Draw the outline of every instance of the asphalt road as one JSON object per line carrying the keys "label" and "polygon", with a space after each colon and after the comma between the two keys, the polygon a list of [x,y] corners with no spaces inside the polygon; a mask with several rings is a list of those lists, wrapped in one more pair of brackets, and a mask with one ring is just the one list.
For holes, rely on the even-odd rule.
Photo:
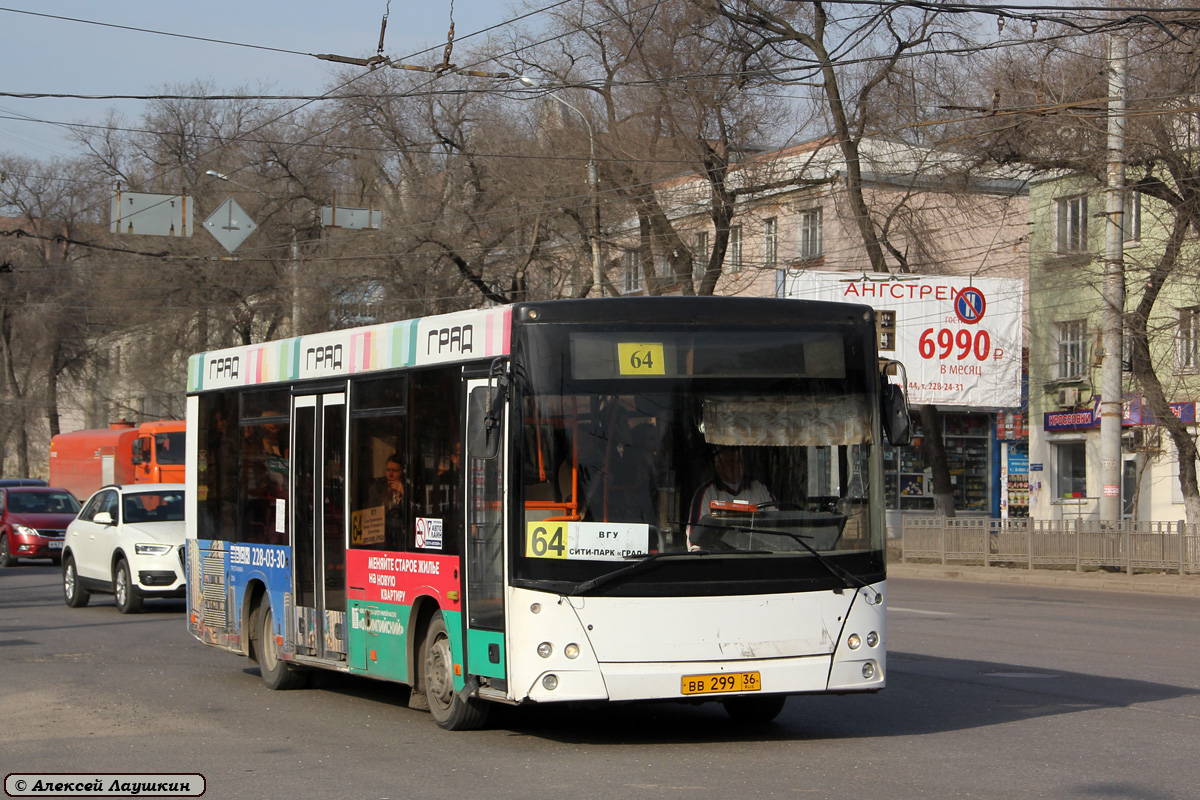
{"label": "asphalt road", "polygon": [[717,705],[501,709],[487,730],[467,734],[442,732],[425,713],[407,709],[403,687],[334,675],[317,691],[269,692],[248,661],[195,643],[185,632],[181,602],[148,602],[146,614],[119,616],[110,598],[97,597],[83,610],[64,607],[55,568],[23,565],[0,573],[0,772],[199,772],[207,778],[207,798],[638,798],[1085,798],[1154,800],[1200,796],[1200,670],[1200,598],[894,578],[889,585],[889,685],[877,696],[792,698],[775,724],[736,728]]}

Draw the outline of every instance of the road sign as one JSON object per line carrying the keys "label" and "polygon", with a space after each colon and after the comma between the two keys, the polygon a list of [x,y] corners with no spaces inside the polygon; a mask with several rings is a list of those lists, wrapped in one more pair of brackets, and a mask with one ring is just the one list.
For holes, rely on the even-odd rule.
{"label": "road sign", "polygon": [[323,227],[336,227],[346,229],[380,229],[382,225],[382,211],[363,208],[358,208],[334,206],[323,206],[321,210],[321,223]]}
{"label": "road sign", "polygon": [[984,315],[986,308],[986,300],[982,292],[978,288],[971,287],[961,290],[956,299],[954,308],[956,314],[963,323],[970,324],[978,323]]}
{"label": "road sign", "polygon": [[187,195],[175,195],[118,191],[110,200],[110,233],[127,235],[192,236],[193,205]]}
{"label": "road sign", "polygon": [[229,253],[233,253],[258,226],[249,216],[231,197],[223,203],[204,222],[204,226]]}

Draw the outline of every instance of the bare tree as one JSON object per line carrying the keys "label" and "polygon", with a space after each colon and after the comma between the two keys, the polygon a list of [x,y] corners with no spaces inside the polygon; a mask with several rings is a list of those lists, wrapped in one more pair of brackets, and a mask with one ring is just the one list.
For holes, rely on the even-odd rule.
{"label": "bare tree", "polygon": [[[753,50],[734,26],[711,8],[685,3],[645,5],[628,0],[572,2],[554,11],[553,43],[521,51],[517,71],[535,74],[545,86],[546,102],[567,99],[586,119],[598,155],[602,197],[609,224],[621,230],[629,217],[636,221],[638,248],[650,292],[679,291],[685,294],[712,294],[723,271],[731,224],[742,189],[730,182],[731,170],[766,139],[788,139],[780,130],[787,109],[766,93],[762,82],[750,79],[778,61],[773,53]],[[688,173],[704,177],[708,196],[696,207],[676,204],[662,189],[664,180]],[[680,232],[694,227],[697,214],[706,217],[714,236],[702,270],[696,270],[696,253]],[[655,257],[670,266],[665,280],[653,268]],[[564,111],[561,124],[579,130],[575,120]],[[577,134],[577,152],[584,152],[590,142]]]}
{"label": "bare tree", "polygon": [[31,469],[31,449],[46,452],[41,436],[32,444],[29,433],[47,430],[49,436],[59,433],[58,381],[85,357],[89,347],[86,316],[80,313],[84,288],[78,278],[78,264],[90,254],[74,242],[96,233],[99,215],[95,211],[95,186],[81,175],[80,163],[57,160],[45,163],[14,157],[0,158],[0,204],[8,211],[3,227],[3,261],[0,266],[0,359],[5,406],[4,438],[14,437],[18,472],[27,476]]}

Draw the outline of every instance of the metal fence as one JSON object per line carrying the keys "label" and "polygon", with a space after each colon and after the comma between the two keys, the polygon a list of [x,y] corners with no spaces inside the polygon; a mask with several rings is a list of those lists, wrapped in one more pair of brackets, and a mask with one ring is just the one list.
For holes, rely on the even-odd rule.
{"label": "metal fence", "polygon": [[1200,574],[1200,527],[1182,522],[1136,522],[1106,523],[1096,520],[1054,520],[959,518],[904,515],[900,539],[888,541],[891,554],[900,561],[982,566],[1121,571],[1131,574],[1138,572],[1167,572],[1177,574]]}

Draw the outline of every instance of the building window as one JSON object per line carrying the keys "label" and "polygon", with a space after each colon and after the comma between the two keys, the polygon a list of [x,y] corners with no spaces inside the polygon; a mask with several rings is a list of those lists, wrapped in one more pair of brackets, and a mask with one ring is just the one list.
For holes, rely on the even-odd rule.
{"label": "building window", "polygon": [[777,249],[778,243],[777,218],[767,218],[764,223],[764,263],[767,268],[774,268],[777,264],[777,258],[778,254]]}
{"label": "building window", "polygon": [[737,273],[741,271],[742,267],[742,226],[730,226],[726,258],[729,273]]}
{"label": "building window", "polygon": [[623,255],[624,293],[632,293],[641,291],[643,283],[643,269],[641,264],[640,253],[636,251],[626,251]]}
{"label": "building window", "polygon": [[1074,320],[1057,324],[1058,342],[1058,379],[1073,379],[1084,375],[1087,364],[1088,348],[1086,320]]}
{"label": "building window", "polygon": [[1121,359],[1123,372],[1132,372],[1133,354],[1133,344],[1134,346],[1133,334],[1127,325],[1122,325],[1122,354]]}
{"label": "building window", "polygon": [[1059,443],[1054,446],[1056,451],[1057,485],[1057,497],[1061,499],[1087,498],[1086,483],[1086,444],[1081,441],[1077,442]]}
{"label": "building window", "polygon": [[1195,372],[1200,371],[1200,307],[1177,309],[1178,325],[1176,343],[1177,366],[1180,372]]}
{"label": "building window", "polygon": [[701,280],[707,268],[709,259],[709,233],[706,231],[696,233],[695,243],[693,251],[693,273],[695,280]]}
{"label": "building window", "polygon": [[1057,253],[1079,253],[1087,251],[1087,196],[1078,196],[1057,200]]}
{"label": "building window", "polygon": [[1126,194],[1123,211],[1123,243],[1135,243],[1140,242],[1141,236],[1142,194],[1136,191],[1131,191]]}
{"label": "building window", "polygon": [[799,257],[804,260],[816,259],[822,255],[822,212],[820,208],[815,208],[801,213],[799,218],[800,230],[800,246]]}
{"label": "building window", "polygon": [[877,316],[876,320],[878,339],[878,349],[881,351],[894,351],[896,344],[896,311],[877,311]]}

